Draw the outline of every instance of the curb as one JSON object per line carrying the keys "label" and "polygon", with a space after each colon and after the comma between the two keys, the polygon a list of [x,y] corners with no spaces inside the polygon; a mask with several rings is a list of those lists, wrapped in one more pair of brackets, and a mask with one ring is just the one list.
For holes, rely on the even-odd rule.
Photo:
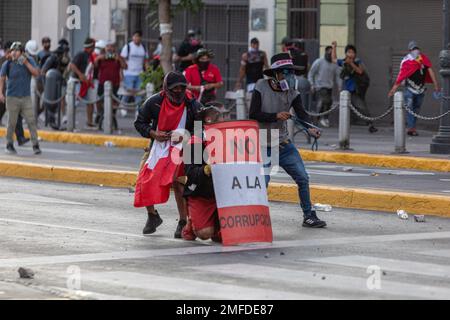
{"label": "curb", "polygon": [[[345,208],[391,212],[395,213],[399,208],[411,213],[450,217],[450,197],[438,195],[426,195],[411,193],[382,191],[371,189],[361,189],[320,185],[311,185],[312,201],[316,203],[326,203],[339,208]],[[103,186],[109,187],[128,188],[133,187],[137,178],[137,172],[125,171],[99,170],[83,168],[58,167],[46,165],[40,165],[17,162],[0,161],[0,176],[59,182]],[[268,190],[269,200],[275,202],[298,203],[299,199],[297,186],[292,184],[271,183]]]}
{"label": "curb", "polygon": [[[419,157],[398,156],[340,152],[330,151],[321,151],[313,152],[310,150],[300,149],[301,154],[304,161],[324,162],[340,164],[358,165],[362,165],[374,167],[380,167],[402,169],[407,169],[427,171],[450,172],[450,160]],[[60,132],[38,131],[39,135],[44,141],[60,143],[83,144],[99,146],[105,146],[106,143],[112,142],[115,147],[124,148],[143,149],[149,146],[149,140],[144,138],[89,134]],[[0,137],[6,136],[6,128],[0,128]],[[24,134],[29,137],[28,130]]]}

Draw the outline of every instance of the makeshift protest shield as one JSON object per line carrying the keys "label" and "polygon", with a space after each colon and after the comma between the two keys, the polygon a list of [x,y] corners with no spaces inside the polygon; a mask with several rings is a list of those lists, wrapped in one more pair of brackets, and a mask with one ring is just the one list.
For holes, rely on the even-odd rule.
{"label": "makeshift protest shield", "polygon": [[205,135],[207,143],[206,151],[211,167],[223,242],[225,246],[259,242],[271,243],[273,238],[266,186],[260,152],[259,131],[258,123],[254,121],[231,121],[206,126]]}

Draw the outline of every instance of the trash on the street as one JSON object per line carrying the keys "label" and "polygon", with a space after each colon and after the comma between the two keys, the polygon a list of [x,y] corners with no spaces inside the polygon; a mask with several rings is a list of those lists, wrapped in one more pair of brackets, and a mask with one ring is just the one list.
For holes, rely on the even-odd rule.
{"label": "trash on the street", "polygon": [[403,210],[398,210],[397,213],[398,217],[403,220],[408,220],[409,217],[407,212]]}
{"label": "trash on the street", "polygon": [[116,146],[114,142],[110,141],[106,141],[108,142],[105,142],[105,147],[110,148],[114,148]]}
{"label": "trash on the street", "polygon": [[380,176],[379,175],[378,173],[372,173],[371,176],[376,177]]}
{"label": "trash on the street", "polygon": [[415,222],[422,223],[426,222],[425,221],[425,216],[423,215],[414,215]]}
{"label": "trash on the street", "polygon": [[332,212],[333,208],[331,205],[325,204],[321,204],[319,203],[314,205],[314,210],[318,211],[327,212]]}
{"label": "trash on the street", "polygon": [[25,279],[33,279],[34,277],[34,272],[30,269],[22,268],[22,267],[18,269],[18,271],[20,278]]}
{"label": "trash on the street", "polygon": [[353,170],[353,168],[351,167],[344,167],[343,170],[345,172],[352,172]]}

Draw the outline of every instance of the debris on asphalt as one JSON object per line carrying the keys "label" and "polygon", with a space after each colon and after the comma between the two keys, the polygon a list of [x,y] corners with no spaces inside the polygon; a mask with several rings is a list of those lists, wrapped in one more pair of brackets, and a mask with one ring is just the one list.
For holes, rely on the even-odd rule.
{"label": "debris on asphalt", "polygon": [[388,275],[387,274],[386,271],[383,271],[382,274],[384,276]]}
{"label": "debris on asphalt", "polygon": [[269,254],[265,254],[264,258],[268,259],[270,256]]}
{"label": "debris on asphalt", "polygon": [[326,280],[326,277],[324,276],[323,275],[322,280]]}
{"label": "debris on asphalt", "polygon": [[345,172],[352,172],[353,170],[353,168],[351,167],[344,167],[343,170]]}
{"label": "debris on asphalt", "polygon": [[114,142],[110,141],[106,141],[108,142],[105,142],[105,147],[110,148],[114,148],[116,146]]}
{"label": "debris on asphalt", "polygon": [[22,268],[22,267],[18,269],[18,272],[21,279],[33,279],[35,274],[34,273],[31,269]]}
{"label": "debris on asphalt", "polygon": [[423,215],[414,215],[414,218],[415,222],[422,223],[426,222],[425,220],[425,216]]}
{"label": "debris on asphalt", "polygon": [[286,254],[284,252],[280,252],[280,255],[283,256]]}
{"label": "debris on asphalt", "polygon": [[331,205],[327,204],[324,204],[318,203],[314,205],[314,210],[317,211],[327,212],[331,212],[333,211],[333,207]]}
{"label": "debris on asphalt", "polygon": [[371,176],[373,177],[377,177],[380,175],[377,173],[372,173]]}
{"label": "debris on asphalt", "polygon": [[133,188],[129,188],[128,190],[130,194],[134,194],[135,193],[135,189]]}
{"label": "debris on asphalt", "polygon": [[398,217],[403,220],[408,220],[409,218],[408,213],[404,210],[398,210],[397,213]]}

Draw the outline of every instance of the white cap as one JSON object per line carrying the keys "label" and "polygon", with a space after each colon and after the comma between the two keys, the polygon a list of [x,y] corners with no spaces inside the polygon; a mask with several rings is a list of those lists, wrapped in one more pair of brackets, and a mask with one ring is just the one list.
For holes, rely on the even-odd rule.
{"label": "white cap", "polygon": [[29,40],[26,44],[25,49],[25,51],[31,55],[37,55],[39,51],[39,49],[37,41],[33,40]]}
{"label": "white cap", "polygon": [[107,43],[105,40],[98,40],[95,45],[96,48],[103,49],[106,47]]}

